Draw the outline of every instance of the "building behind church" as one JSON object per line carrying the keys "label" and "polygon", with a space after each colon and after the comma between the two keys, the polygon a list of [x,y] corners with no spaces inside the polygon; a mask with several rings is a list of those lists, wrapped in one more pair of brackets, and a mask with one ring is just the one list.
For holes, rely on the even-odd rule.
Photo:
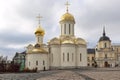
{"label": "building behind church", "polygon": [[[88,66],[93,66],[97,65],[97,67],[115,67],[120,66],[120,45],[116,44],[112,44],[111,41],[111,40],[107,35],[106,37],[105,27],[103,30],[103,35],[100,37],[98,42],[95,48],[90,50],[89,48],[88,51]],[[95,49],[95,53],[94,51]]]}

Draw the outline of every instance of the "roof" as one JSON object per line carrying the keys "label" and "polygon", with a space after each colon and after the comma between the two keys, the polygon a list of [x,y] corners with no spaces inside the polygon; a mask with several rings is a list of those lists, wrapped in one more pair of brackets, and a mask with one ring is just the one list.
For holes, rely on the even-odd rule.
{"label": "roof", "polygon": [[67,12],[66,14],[65,12],[64,16],[63,14],[60,20],[60,22],[65,21],[71,21],[75,23],[75,20],[73,15]]}
{"label": "roof", "polygon": [[111,41],[109,37],[107,37],[105,32],[105,28],[103,28],[103,35],[104,36],[100,37],[99,42],[102,41]]}
{"label": "roof", "polygon": [[110,37],[105,36],[101,36],[103,37],[100,37],[99,42],[102,41],[112,41],[108,38]]}
{"label": "roof", "polygon": [[87,53],[90,54],[95,54],[95,49],[87,49]]}

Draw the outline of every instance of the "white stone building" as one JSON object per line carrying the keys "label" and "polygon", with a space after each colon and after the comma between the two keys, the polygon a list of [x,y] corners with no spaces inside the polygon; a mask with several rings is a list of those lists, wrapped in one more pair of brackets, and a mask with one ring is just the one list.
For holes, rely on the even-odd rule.
{"label": "white stone building", "polygon": [[116,61],[116,56],[115,51],[112,46],[110,38],[106,36],[105,29],[103,31],[103,36],[101,37],[100,38],[96,47],[95,59],[97,63],[98,67],[115,67],[116,63],[117,59]]}
{"label": "white stone building", "polygon": [[34,45],[30,44],[27,46],[27,50],[26,54],[27,52],[26,57],[26,68],[33,69],[37,68],[37,70],[48,70],[49,68],[49,54],[48,50],[47,45],[46,46],[43,42],[43,39],[45,32],[40,25],[39,23],[38,27],[35,32],[36,38],[36,44]]}
{"label": "white stone building", "polygon": [[43,39],[45,31],[42,29],[40,25],[39,26],[36,31],[35,33],[37,42],[34,46],[30,44],[27,48],[26,63],[26,67],[30,69],[37,68],[38,70],[42,70],[55,69],[78,68],[87,66],[87,48],[86,41],[84,39],[80,38],[76,38],[75,33],[74,35],[75,20],[73,15],[68,12],[68,8],[67,6],[67,10],[65,14],[63,14],[61,18],[59,24],[60,22],[60,30],[61,32],[59,37],[56,37],[52,39],[48,42],[48,46],[44,44],[43,43]]}
{"label": "white stone building", "polygon": [[50,67],[53,68],[63,69],[64,68],[77,68],[87,66],[87,50],[86,41],[84,39],[80,38],[76,38],[74,34],[75,21],[74,16],[67,11],[65,14],[63,14],[61,18],[59,24],[60,22],[61,33],[59,37],[58,38],[56,37],[50,40],[49,44],[50,52]]}

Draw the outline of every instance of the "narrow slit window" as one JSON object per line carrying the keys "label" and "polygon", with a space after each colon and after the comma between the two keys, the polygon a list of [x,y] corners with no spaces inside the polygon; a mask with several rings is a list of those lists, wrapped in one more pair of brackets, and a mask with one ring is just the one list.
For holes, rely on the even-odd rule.
{"label": "narrow slit window", "polygon": [[80,52],[80,62],[82,60],[82,56]]}
{"label": "narrow slit window", "polygon": [[66,35],[66,24],[64,24],[64,31]]}
{"label": "narrow slit window", "polygon": [[69,25],[69,35],[70,33],[70,29],[71,31],[70,23]]}
{"label": "narrow slit window", "polygon": [[67,61],[69,61],[69,53],[67,53]]}
{"label": "narrow slit window", "polygon": [[36,65],[38,65],[38,61],[36,61]]}

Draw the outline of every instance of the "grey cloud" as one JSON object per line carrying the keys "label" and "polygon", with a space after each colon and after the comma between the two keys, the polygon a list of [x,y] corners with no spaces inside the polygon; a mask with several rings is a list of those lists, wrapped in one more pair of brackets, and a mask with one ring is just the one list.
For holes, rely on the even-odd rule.
{"label": "grey cloud", "polygon": [[24,34],[15,32],[13,31],[14,32],[9,31],[11,32],[7,31],[7,32],[1,33],[0,32],[1,39],[0,37],[0,42],[3,42],[1,43],[6,45],[9,44],[22,44],[25,43],[23,44],[30,42],[35,41],[34,37],[36,36]]}
{"label": "grey cloud", "polygon": [[[102,34],[102,29],[105,24],[106,26],[107,31],[106,29],[107,34],[111,39],[114,42],[120,42],[119,34],[120,27],[120,9],[119,11],[120,4],[119,6],[120,1],[118,0],[73,0],[75,1],[71,1],[70,12],[72,14],[75,16],[76,21],[75,30],[76,28],[78,32],[76,32],[77,36],[80,37],[82,36],[87,40],[89,48],[90,47],[95,47],[96,44]],[[51,1],[45,0],[24,0],[26,1],[22,1],[22,3],[14,8],[16,10],[14,10],[19,17],[30,22],[31,26],[34,26],[35,29],[37,24],[37,20],[35,17],[40,13],[43,17],[41,20],[41,24],[44,29],[45,29],[46,33],[44,38],[44,42],[46,42],[50,39],[54,37],[59,36],[60,32],[59,20],[61,15],[65,13],[65,5],[64,7],[65,0],[49,0]],[[31,31],[31,34],[17,33],[12,30],[12,32],[8,30],[7,32],[1,32],[0,35],[1,37],[0,42],[2,42],[0,47],[3,52],[7,53],[7,51],[16,52],[16,51],[20,51],[23,49],[18,50],[18,49],[5,48],[7,47],[2,48],[3,45],[11,44],[24,44],[32,42],[36,41],[35,40],[34,32],[33,34]],[[89,1],[93,1],[93,3],[89,3]],[[30,27],[28,26],[24,26],[28,28]],[[31,24],[34,23],[35,25]],[[5,34],[8,33],[10,34]],[[17,24],[16,26],[18,26]],[[84,34],[81,34],[82,33]]]}

